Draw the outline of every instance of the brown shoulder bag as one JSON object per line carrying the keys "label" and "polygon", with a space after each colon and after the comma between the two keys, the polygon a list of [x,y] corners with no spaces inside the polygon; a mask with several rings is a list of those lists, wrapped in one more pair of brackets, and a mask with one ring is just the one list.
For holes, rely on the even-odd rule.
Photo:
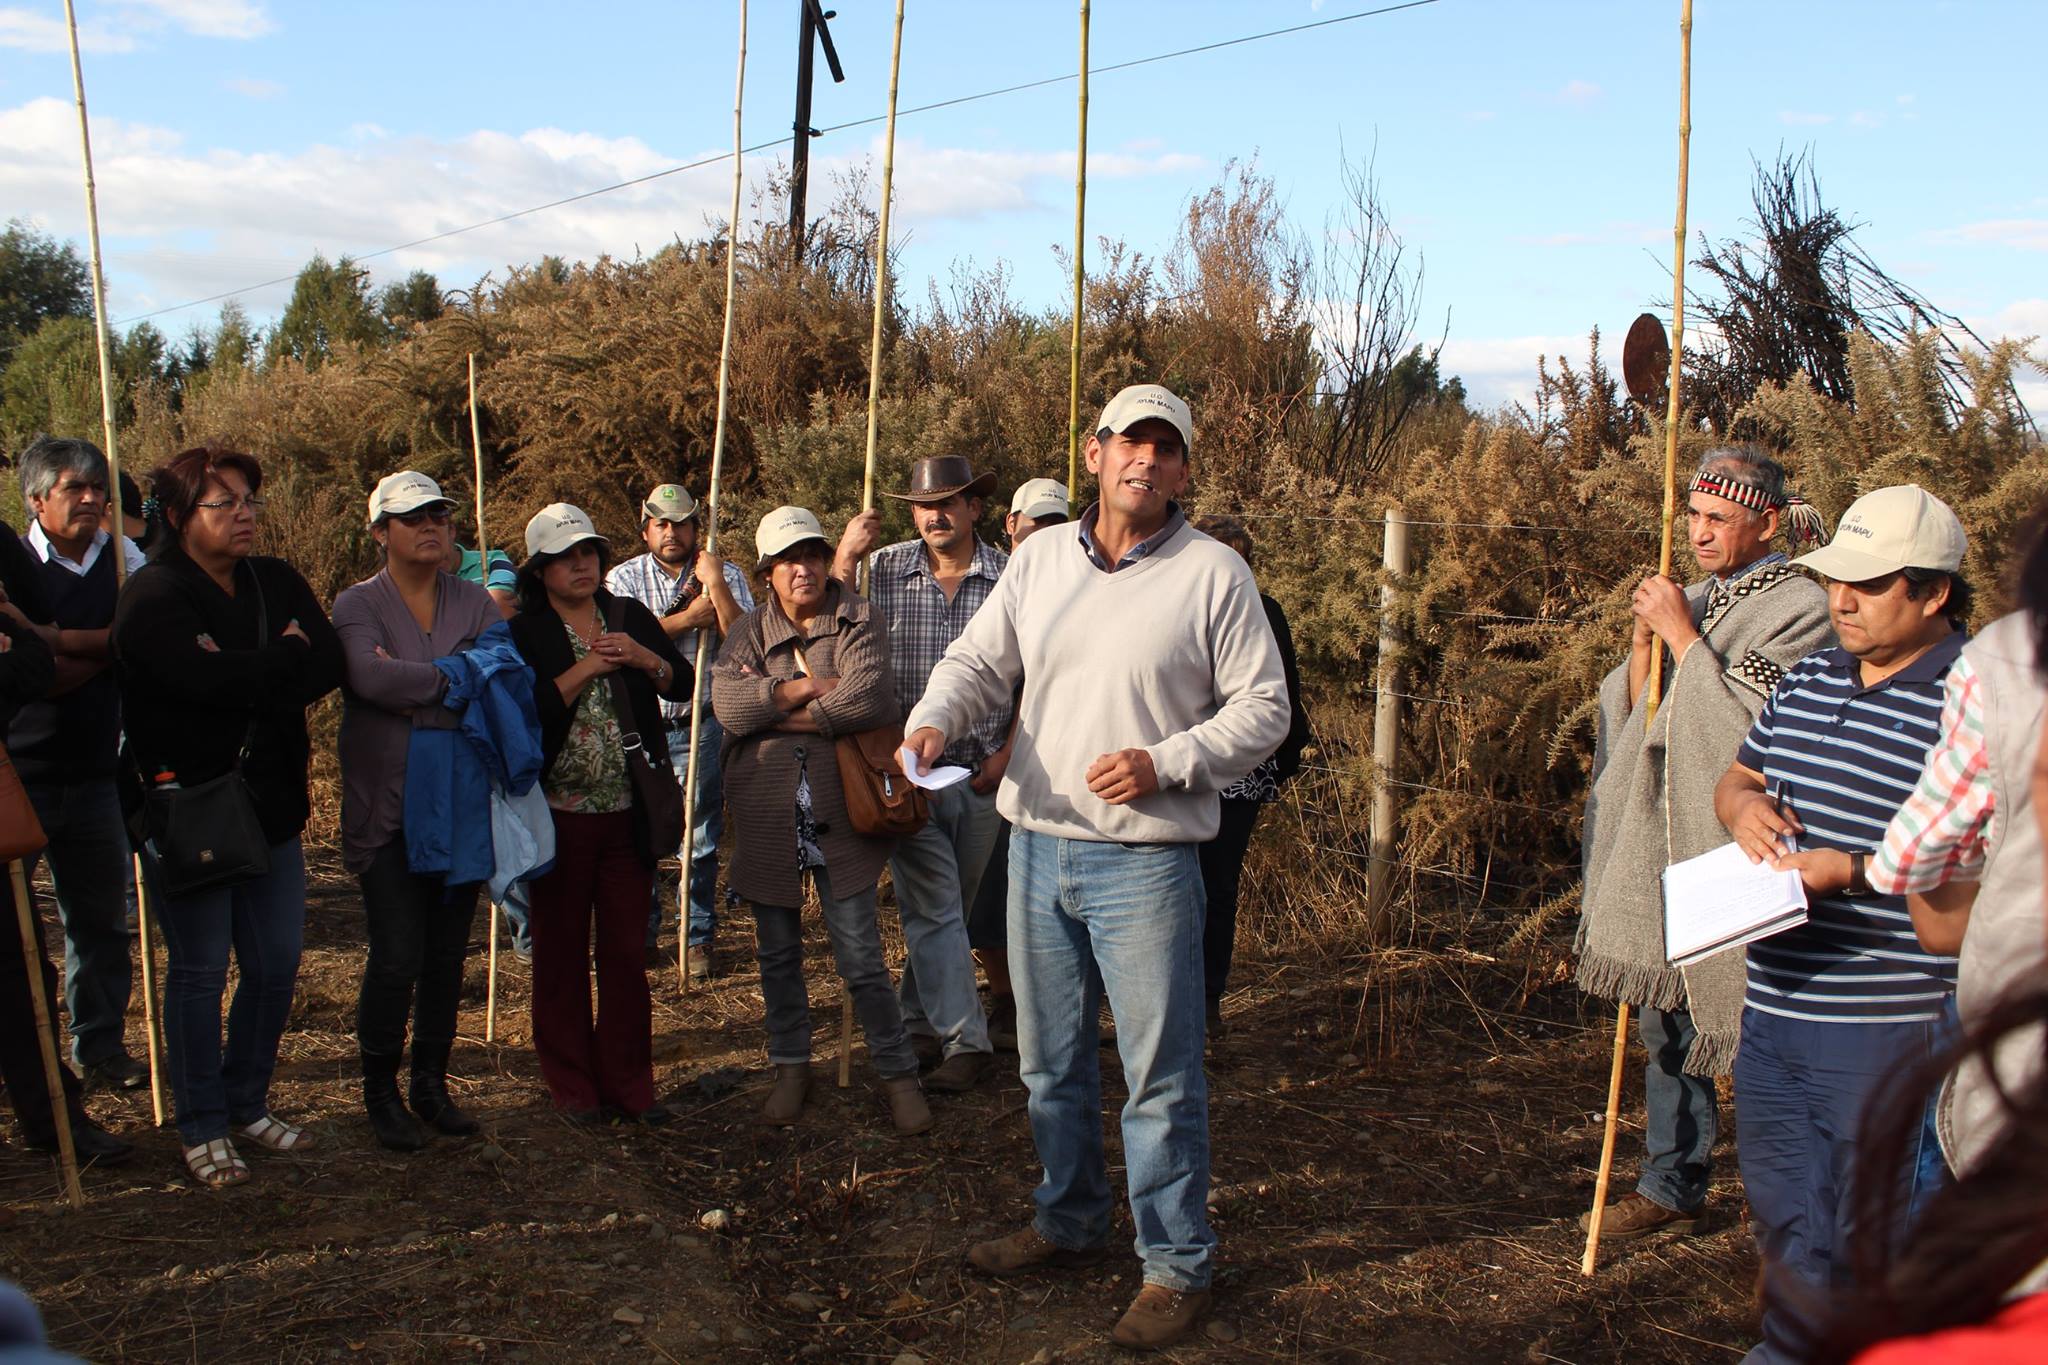
{"label": "brown shoulder bag", "polygon": [[834,744],[847,818],[853,830],[867,836],[901,838],[915,834],[928,822],[929,810],[925,794],[905,777],[898,752],[904,739],[901,726],[890,726],[837,737]]}

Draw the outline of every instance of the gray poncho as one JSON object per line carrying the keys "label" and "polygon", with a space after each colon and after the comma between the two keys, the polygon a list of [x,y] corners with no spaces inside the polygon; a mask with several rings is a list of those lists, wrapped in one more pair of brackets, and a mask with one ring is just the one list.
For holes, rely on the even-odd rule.
{"label": "gray poncho", "polygon": [[1743,952],[1731,950],[1684,969],[1672,966],[1665,953],[1661,877],[1665,866],[1709,851],[1730,839],[1713,812],[1713,791],[1779,679],[1800,658],[1834,642],[1824,590],[1779,559],[1726,582],[1709,579],[1686,589],[1701,638],[1672,669],[1668,659],[1663,699],[1647,734],[1641,706],[1630,707],[1626,663],[1607,676],[1601,687],[1599,747],[1583,833],[1585,886],[1578,942],[1577,985],[1592,995],[1660,1009],[1690,1008],[1699,1037],[1683,1067],[1694,1074],[1724,1074],[1733,1066],[1745,983]]}

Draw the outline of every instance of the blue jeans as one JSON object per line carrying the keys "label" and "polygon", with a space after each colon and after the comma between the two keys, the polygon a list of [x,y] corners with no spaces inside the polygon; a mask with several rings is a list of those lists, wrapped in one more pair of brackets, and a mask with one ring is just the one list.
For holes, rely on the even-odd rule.
{"label": "blue jeans", "polygon": [[973,904],[1000,825],[994,794],[978,795],[965,780],[929,795],[930,819],[917,833],[899,841],[889,863],[907,951],[900,981],[901,1011],[908,1031],[940,1037],[945,1055],[993,1052],[975,984],[975,971],[966,924],[966,908]]}
{"label": "blue jeans", "polygon": [[1066,839],[1015,827],[1010,838],[1008,938],[1017,1005],[1020,1060],[1034,1142],[1045,1173],[1035,1197],[1035,1228],[1049,1241],[1068,1250],[1102,1245],[1109,1233],[1112,1209],[1102,1139],[1097,1011],[1106,991],[1117,1020],[1117,1045],[1129,1090],[1120,1121],[1128,1194],[1145,1281],[1180,1290],[1206,1289],[1215,1240],[1205,1217],[1210,1161],[1204,1064],[1203,933],[1205,901],[1196,844],[1123,844]]}
{"label": "blue jeans", "polygon": [[[723,729],[708,712],[702,719],[698,742],[698,783],[692,819],[692,863],[689,875],[688,945],[695,949],[714,943],[717,920],[715,904],[718,844],[724,829],[721,758]],[[689,732],[687,722],[680,728],[669,728],[667,742],[673,771],[687,791]],[[651,904],[647,943],[653,947],[665,913],[662,887],[657,878]]]}
{"label": "blue jeans", "polygon": [[[125,1055],[124,1029],[132,987],[130,937],[126,925],[128,836],[113,778],[54,785],[34,784],[26,789],[49,841],[46,853],[65,937],[64,992],[73,1040],[73,1057],[82,1067]],[[33,876],[34,858],[23,869]]]}
{"label": "blue jeans", "polygon": [[530,909],[531,897],[528,883],[522,880],[514,882],[507,888],[504,900],[498,908],[503,910],[509,926],[513,949],[531,953]]}
{"label": "blue jeans", "polygon": [[[1735,1071],[1737,1135],[1741,1172],[1768,1278],[1783,1279],[1787,1298],[1766,1299],[1761,1342],[1744,1359],[1758,1364],[1805,1361],[1812,1347],[1812,1327],[1797,1309],[1800,1295],[1818,1304],[1852,1277],[1850,1247],[1863,1238],[1903,1239],[1910,1210],[1923,1202],[1923,1182],[1942,1179],[1940,1166],[1911,1153],[1906,1168],[1893,1173],[1902,1190],[1900,1227],[1865,1228],[1854,1225],[1851,1183],[1867,1105],[1899,1077],[1940,1049],[1952,1026],[1945,1020],[1908,1023],[1833,1023],[1796,1020],[1745,1007]],[[1923,1123],[1922,1144],[1932,1140]]]}
{"label": "blue jeans", "polygon": [[[164,1009],[167,1060],[180,1138],[188,1148],[223,1136],[268,1114],[267,1095],[279,1044],[293,1001],[303,935],[306,877],[300,840],[295,838],[271,848],[269,872],[253,881],[159,900],[154,908],[168,954]],[[231,948],[240,978],[227,1015],[226,1045],[223,1051],[221,1002]]]}
{"label": "blue jeans", "polygon": [[1639,1031],[1647,1056],[1645,1071],[1645,1154],[1636,1191],[1654,1204],[1675,1212],[1689,1212],[1700,1207],[1708,1194],[1712,1172],[1712,1151],[1718,1136],[1718,1099],[1714,1077],[1686,1074],[1682,1066],[1698,1034],[1687,1009],[1662,1010],[1646,1007],[1639,1012]]}
{"label": "blue jeans", "polygon": [[[906,1037],[885,962],[878,929],[876,887],[871,885],[840,899],[822,868],[811,873],[838,970],[859,1015],[872,1064],[883,1078],[917,1075],[918,1064]],[[812,1022],[807,988],[803,977],[801,908],[755,904],[754,913],[769,1058],[774,1064],[808,1064],[811,1059]]]}

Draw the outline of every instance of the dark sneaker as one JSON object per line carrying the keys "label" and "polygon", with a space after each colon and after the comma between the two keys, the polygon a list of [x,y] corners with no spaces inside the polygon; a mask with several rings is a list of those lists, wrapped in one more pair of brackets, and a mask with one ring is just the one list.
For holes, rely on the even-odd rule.
{"label": "dark sneaker", "polygon": [[707,982],[717,974],[716,949],[709,945],[692,945],[689,950],[688,977],[694,983]]}
{"label": "dark sneaker", "polygon": [[123,1053],[117,1053],[98,1061],[84,1064],[82,1069],[88,1084],[111,1089],[130,1091],[138,1089],[148,1082],[149,1072],[146,1064]]}
{"label": "dark sneaker", "polygon": [[1112,1331],[1112,1341],[1119,1346],[1134,1350],[1157,1350],[1172,1345],[1186,1335],[1208,1310],[1211,1298],[1209,1290],[1183,1291],[1148,1283],[1140,1291]]}
{"label": "dark sneaker", "polygon": [[924,1083],[925,1090],[946,1093],[960,1093],[971,1091],[985,1075],[991,1058],[990,1054],[963,1051],[946,1058],[942,1063],[926,1075]]}
{"label": "dark sneaker", "polygon": [[[110,1133],[88,1118],[77,1116],[72,1119],[71,1134],[74,1153],[81,1167],[94,1164],[108,1166],[120,1164],[133,1155],[135,1149],[132,1144]],[[55,1154],[60,1150],[54,1131],[47,1140],[31,1139],[27,1146],[40,1153]]]}
{"label": "dark sneaker", "polygon": [[[1606,1207],[1602,1218],[1601,1235],[1603,1241],[1627,1241],[1660,1232],[1692,1234],[1703,1219],[1704,1206],[1681,1212],[1667,1209],[1637,1192],[1632,1191]],[[1591,1214],[1580,1215],[1579,1225],[1582,1232],[1590,1228]]]}
{"label": "dark sneaker", "polygon": [[1062,1248],[1042,1236],[1034,1226],[1027,1226],[1018,1232],[976,1244],[966,1252],[966,1261],[974,1269],[993,1276],[1005,1276],[1033,1270],[1085,1268],[1100,1263],[1106,1255],[1106,1245],[1075,1249]]}
{"label": "dark sneaker", "polygon": [[940,1064],[943,1059],[943,1044],[937,1036],[925,1033],[909,1032],[907,1038],[918,1061],[921,1070],[928,1070]]}

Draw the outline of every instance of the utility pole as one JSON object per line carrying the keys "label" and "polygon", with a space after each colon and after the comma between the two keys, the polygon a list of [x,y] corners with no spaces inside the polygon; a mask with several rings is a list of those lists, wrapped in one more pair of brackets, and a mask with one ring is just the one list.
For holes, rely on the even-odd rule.
{"label": "utility pole", "polygon": [[790,231],[793,261],[801,264],[806,238],[807,217],[806,206],[810,139],[818,134],[810,123],[814,46],[821,44],[834,83],[844,83],[845,77],[826,22],[836,16],[836,11],[823,10],[819,0],[799,0],[801,14],[790,188]]}

